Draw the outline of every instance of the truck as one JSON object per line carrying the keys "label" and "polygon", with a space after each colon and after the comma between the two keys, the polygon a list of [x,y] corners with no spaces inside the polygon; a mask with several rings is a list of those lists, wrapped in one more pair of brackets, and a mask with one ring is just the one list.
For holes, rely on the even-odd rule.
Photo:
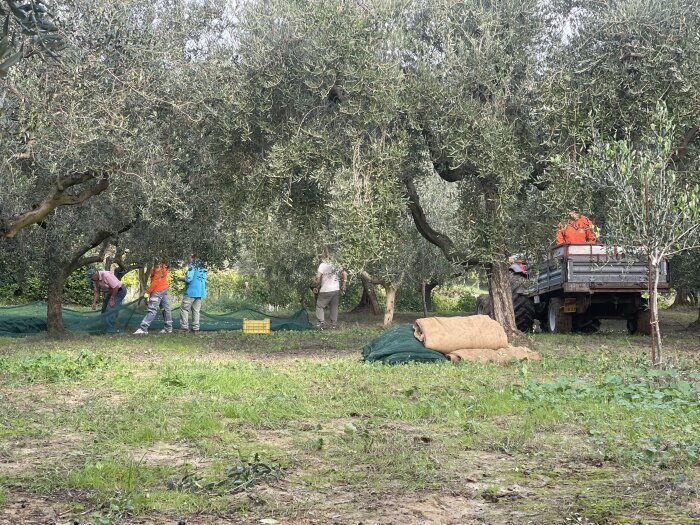
{"label": "truck", "polygon": [[[552,249],[532,279],[514,273],[512,277],[512,290],[517,326],[522,331],[531,331],[535,320],[539,320],[542,330],[557,333],[568,333],[574,331],[597,331],[602,319],[620,319],[626,321],[628,331],[632,334],[649,332],[649,312],[644,294],[648,289],[648,266],[646,257],[638,250],[626,250],[620,247],[594,244],[561,244]],[[663,261],[660,268],[659,292],[669,291],[670,285],[668,263]],[[487,295],[477,298],[477,313],[491,314]]]}

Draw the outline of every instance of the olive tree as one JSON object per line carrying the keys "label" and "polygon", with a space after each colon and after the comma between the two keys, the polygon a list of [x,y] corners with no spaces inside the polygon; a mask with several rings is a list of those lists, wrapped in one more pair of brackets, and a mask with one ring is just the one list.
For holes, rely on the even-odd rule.
{"label": "olive tree", "polygon": [[[207,116],[216,111],[217,75],[226,64],[197,52],[189,43],[210,29],[218,14],[207,9],[215,4],[180,6],[167,3],[111,2],[92,0],[87,7],[85,3],[61,3],[63,47],[57,62],[23,61],[10,70],[9,77],[18,89],[4,93],[9,109],[4,115],[0,130],[7,145],[1,158],[4,188],[0,201],[5,240],[0,247],[8,258],[14,245],[27,245],[32,260],[43,259],[46,277],[52,280],[49,296],[49,330],[62,331],[60,308],[63,283],[70,271],[106,255],[105,243],[135,227],[157,252],[164,245],[156,239],[187,239],[191,245],[212,237],[179,225],[192,221],[207,222],[207,228],[220,225],[215,211],[221,191],[207,181],[221,174],[202,138],[212,131]],[[200,89],[191,89],[195,77],[201,73]]]}
{"label": "olive tree", "polygon": [[660,104],[657,118],[646,135],[633,142],[629,139],[594,144],[589,151],[589,169],[586,174],[594,184],[600,185],[606,194],[609,206],[606,233],[610,240],[631,250],[638,247],[649,260],[649,303],[651,316],[652,358],[654,364],[660,364],[663,358],[661,334],[658,323],[658,287],[661,270],[665,260],[680,253],[700,247],[700,178],[697,171],[689,172],[680,171],[673,165],[675,126],[670,122],[664,106]]}
{"label": "olive tree", "polygon": [[[537,2],[505,2],[497,4],[413,1],[401,6],[383,2],[346,3],[322,2],[315,5],[277,1],[247,3],[235,35],[240,66],[232,110],[242,127],[236,134],[262,166],[258,186],[286,194],[290,208],[325,217],[324,224],[336,224],[329,235],[344,238],[357,252],[375,253],[383,241],[391,252],[393,224],[401,221],[407,207],[416,229],[450,261],[464,266],[474,264],[489,267],[496,317],[510,331],[515,331],[506,261],[509,254],[519,250],[521,238],[514,234],[512,216],[523,190],[533,179],[539,153],[529,108],[537,64],[536,46],[542,24]],[[461,205],[450,219],[458,227],[454,236],[439,230],[428,221],[417,187],[423,179],[434,177],[458,187]],[[339,222],[334,219],[353,206],[358,210]],[[353,231],[354,239],[348,238],[347,221],[362,228]]]}

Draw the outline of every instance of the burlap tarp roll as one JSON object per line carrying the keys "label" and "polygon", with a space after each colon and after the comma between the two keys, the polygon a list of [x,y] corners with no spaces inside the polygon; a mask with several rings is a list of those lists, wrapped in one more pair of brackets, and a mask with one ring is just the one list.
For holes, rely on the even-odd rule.
{"label": "burlap tarp roll", "polygon": [[510,346],[494,350],[492,349],[465,349],[455,350],[447,355],[454,364],[460,361],[477,361],[483,363],[493,362],[494,363],[501,363],[508,362],[514,359],[519,360],[525,359],[536,360],[540,360],[540,355],[536,352],[531,350],[526,347],[514,347]]}
{"label": "burlap tarp roll", "polygon": [[497,350],[508,346],[508,339],[502,326],[496,321],[485,315],[476,315],[465,317],[438,317],[422,318],[415,321],[414,328],[414,336],[428,348],[443,353],[448,354],[456,350],[481,349]]}

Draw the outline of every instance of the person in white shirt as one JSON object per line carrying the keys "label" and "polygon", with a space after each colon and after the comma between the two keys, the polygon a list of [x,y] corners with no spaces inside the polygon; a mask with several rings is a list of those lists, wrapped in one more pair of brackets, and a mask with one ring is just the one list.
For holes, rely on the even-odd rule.
{"label": "person in white shirt", "polygon": [[[325,325],[325,308],[330,305],[330,311],[331,325],[333,329],[337,328],[338,308],[341,288],[344,293],[347,286],[347,272],[344,270],[340,270],[331,264],[322,261],[317,270],[313,286],[313,291],[316,296],[316,316],[318,320],[317,328],[323,329]],[[340,282],[339,273],[342,280],[342,286]]]}

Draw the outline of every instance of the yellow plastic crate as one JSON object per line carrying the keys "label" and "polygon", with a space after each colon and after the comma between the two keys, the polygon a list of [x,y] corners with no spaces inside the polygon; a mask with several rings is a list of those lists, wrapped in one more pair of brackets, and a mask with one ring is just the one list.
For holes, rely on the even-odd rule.
{"label": "yellow plastic crate", "polygon": [[250,320],[243,318],[243,333],[256,334],[270,334],[270,319],[260,320]]}

